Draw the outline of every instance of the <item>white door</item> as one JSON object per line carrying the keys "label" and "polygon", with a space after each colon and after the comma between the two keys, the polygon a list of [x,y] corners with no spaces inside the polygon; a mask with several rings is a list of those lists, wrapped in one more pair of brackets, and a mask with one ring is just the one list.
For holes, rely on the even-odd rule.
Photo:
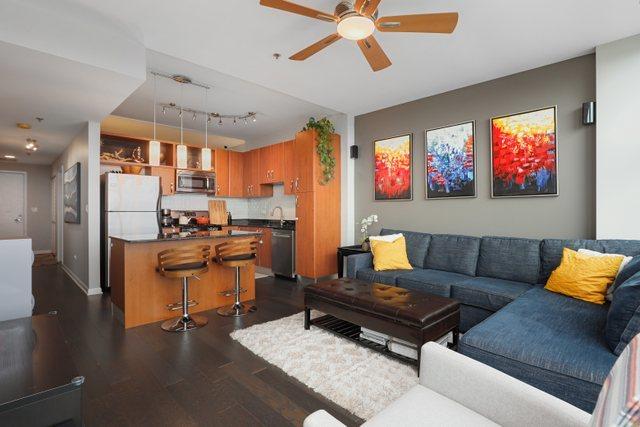
{"label": "white door", "polygon": [[26,174],[23,172],[0,171],[0,187],[3,193],[2,202],[0,205],[0,239],[19,238],[26,237],[26,197],[25,193],[26,185]]}

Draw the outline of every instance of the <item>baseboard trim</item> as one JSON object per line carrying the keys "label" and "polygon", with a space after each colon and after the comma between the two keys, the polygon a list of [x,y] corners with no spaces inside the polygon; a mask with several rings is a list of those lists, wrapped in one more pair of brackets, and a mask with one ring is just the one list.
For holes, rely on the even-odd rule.
{"label": "baseboard trim", "polygon": [[50,249],[46,249],[44,250],[37,250],[32,252],[36,255],[47,254],[53,254],[53,251]]}
{"label": "baseboard trim", "polygon": [[94,289],[96,288],[90,288],[72,271],[63,263],[60,264],[62,269],[76,285],[79,288],[88,296],[103,294],[100,288]]}

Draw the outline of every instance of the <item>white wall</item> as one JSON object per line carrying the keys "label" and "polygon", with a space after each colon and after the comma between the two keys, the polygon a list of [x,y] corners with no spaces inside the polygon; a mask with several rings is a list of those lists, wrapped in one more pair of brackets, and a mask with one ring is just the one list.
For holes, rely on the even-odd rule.
{"label": "white wall", "polygon": [[61,168],[66,171],[77,162],[80,162],[81,175],[80,224],[63,223],[63,268],[80,288],[90,295],[101,293],[99,280],[100,258],[100,209],[99,202],[100,192],[99,173],[100,169],[99,160],[100,128],[99,123],[89,121],[50,168],[53,175]]}
{"label": "white wall", "polygon": [[613,238],[640,239],[640,223],[637,217],[640,208],[638,162],[640,158],[640,143],[637,128],[639,110],[637,101],[640,96],[640,35],[596,47],[596,97],[597,101],[596,162],[596,238]]}

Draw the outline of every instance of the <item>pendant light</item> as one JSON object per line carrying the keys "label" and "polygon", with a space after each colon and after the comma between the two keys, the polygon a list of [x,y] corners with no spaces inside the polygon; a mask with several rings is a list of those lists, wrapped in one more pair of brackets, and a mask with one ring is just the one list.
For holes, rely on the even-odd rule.
{"label": "pendant light", "polygon": [[180,85],[180,108],[179,112],[180,122],[180,144],[176,148],[176,154],[177,160],[176,165],[178,169],[187,169],[187,148],[183,142],[183,114],[182,107],[182,82]]}
{"label": "pendant light", "polygon": [[153,139],[149,141],[149,164],[152,166],[160,166],[160,143],[156,137],[156,116],[157,94],[157,77],[154,73],[154,85],[153,108]]}
{"label": "pendant light", "polygon": [[208,89],[205,88],[204,106],[205,116],[204,120],[205,124],[205,147],[201,149],[201,164],[203,170],[210,171],[212,167],[212,150],[208,146],[208,121],[209,116],[207,112],[207,97]]}

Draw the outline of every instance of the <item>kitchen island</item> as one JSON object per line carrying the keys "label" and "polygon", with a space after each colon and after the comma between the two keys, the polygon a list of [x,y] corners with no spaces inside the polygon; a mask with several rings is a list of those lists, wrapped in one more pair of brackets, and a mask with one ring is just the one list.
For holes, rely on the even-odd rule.
{"label": "kitchen island", "polygon": [[[127,235],[111,235],[110,273],[111,299],[117,315],[127,328],[155,322],[179,316],[180,312],[167,310],[167,305],[181,301],[182,295],[182,288],[180,280],[166,278],[157,272],[157,254],[164,250],[202,244],[211,245],[211,255],[215,256],[215,246],[227,240],[259,236],[261,233],[233,230],[223,231],[202,231],[183,233]],[[190,278],[189,289],[189,299],[198,301],[198,305],[189,308],[191,313],[213,309],[234,303],[234,296],[226,296],[218,294],[235,287],[235,271],[211,262],[207,272],[199,276],[201,280]],[[241,270],[241,287],[247,290],[241,296],[241,301],[255,300],[255,269],[252,265]]]}

